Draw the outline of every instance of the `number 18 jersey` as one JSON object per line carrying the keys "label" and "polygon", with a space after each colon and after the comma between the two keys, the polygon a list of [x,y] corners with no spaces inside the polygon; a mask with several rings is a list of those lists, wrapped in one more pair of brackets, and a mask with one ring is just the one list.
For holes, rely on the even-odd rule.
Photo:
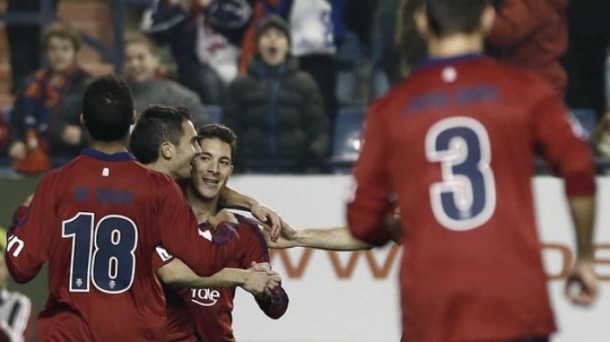
{"label": "number 18 jersey", "polygon": [[354,201],[348,205],[349,226],[354,236],[379,245],[389,239],[383,225],[384,214],[392,209],[387,199],[395,193],[401,212],[403,255],[400,274],[405,342],[510,340],[521,337],[544,336],[554,331],[555,326],[549,303],[535,223],[531,189],[535,152],[539,150],[565,180],[567,196],[590,195],[594,193],[593,162],[587,143],[580,137],[579,126],[572,123],[558,95],[541,79],[481,56],[462,56],[451,59],[431,61],[421,67],[406,81],[395,88],[372,108],[367,119],[364,147],[354,173],[357,186]]}
{"label": "number 18 jersey", "polygon": [[37,339],[43,341],[165,341],[165,300],[151,260],[156,246],[162,245],[201,275],[210,275],[221,269],[235,252],[231,243],[211,249],[211,243],[198,235],[197,223],[180,190],[171,178],[150,170],[133,160],[132,156],[126,153],[107,155],[87,148],[82,155],[63,167],[50,172],[42,179],[28,212],[11,231],[6,254],[7,265],[12,276],[17,282],[26,282],[37,275],[44,262],[48,261],[49,281],[49,298],[37,321]]}

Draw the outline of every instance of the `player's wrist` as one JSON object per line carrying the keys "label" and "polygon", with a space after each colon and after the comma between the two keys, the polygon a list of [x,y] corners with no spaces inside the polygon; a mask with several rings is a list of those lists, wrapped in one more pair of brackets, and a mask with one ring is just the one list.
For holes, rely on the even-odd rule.
{"label": "player's wrist", "polygon": [[246,270],[236,269],[235,269],[233,275],[234,273],[234,280],[237,285],[238,286],[244,288],[245,286],[251,279],[252,273]]}
{"label": "player's wrist", "polygon": [[309,243],[307,242],[311,239],[311,235],[308,230],[297,230],[292,238],[293,239],[289,239],[290,242],[294,243],[296,247],[310,247]]}

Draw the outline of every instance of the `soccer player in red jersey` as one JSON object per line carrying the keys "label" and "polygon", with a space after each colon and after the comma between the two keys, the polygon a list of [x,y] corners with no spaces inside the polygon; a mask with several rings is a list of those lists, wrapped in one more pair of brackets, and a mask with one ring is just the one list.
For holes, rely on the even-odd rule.
{"label": "soccer player in red jersey", "polygon": [[[153,105],[142,113],[131,135],[130,148],[135,157],[149,168],[171,176],[178,181],[184,191],[190,186],[191,161],[182,157],[185,153],[181,151],[189,140],[193,139],[196,133],[189,119],[188,111],[184,108]],[[279,284],[279,276],[274,272],[266,268],[265,264],[257,265],[247,270],[241,268],[229,267],[229,263],[225,264],[226,268],[209,277],[199,277],[178,259],[173,257],[161,246],[157,246],[153,262],[158,276],[163,283],[175,287],[203,288],[216,287],[232,287],[239,286],[256,295],[261,295],[266,290],[273,291]],[[185,311],[178,312],[174,308],[186,305],[169,286],[164,286],[169,314],[167,341],[192,341],[194,337],[194,322],[190,314],[184,315]],[[226,205],[250,209],[256,216],[268,221],[279,220],[275,213],[255,200],[231,190],[223,184],[219,189],[218,200],[223,199]],[[209,235],[213,248],[217,245],[221,247],[231,235],[222,230],[216,230],[212,228],[224,220],[212,215],[207,222],[199,225],[200,235],[204,231],[216,231],[213,237]],[[238,221],[232,215],[225,220]],[[239,250],[245,245],[241,243]],[[228,261],[234,260],[232,255]]]}
{"label": "soccer player in red jersey", "polygon": [[[113,76],[106,76],[97,79],[88,86],[84,96],[81,121],[90,133],[90,148],[64,167],[52,171],[43,177],[28,211],[11,231],[5,256],[11,276],[18,282],[27,282],[36,276],[45,262],[49,264],[49,297],[45,307],[38,317],[37,338],[42,341],[52,340],[131,341],[165,341],[165,305],[161,287],[155,276],[152,258],[156,246],[160,243],[200,275],[211,275],[226,265],[226,256],[235,254],[235,243],[226,243],[223,248],[211,249],[209,241],[198,234],[196,221],[179,188],[170,177],[150,170],[139,163],[127,151],[129,129],[135,118],[130,91],[125,82]],[[187,142],[188,147],[183,150],[185,159],[192,158],[200,148],[192,136]]]}
{"label": "soccer player in red jersey", "polygon": [[371,107],[366,124],[364,146],[354,171],[356,196],[347,206],[349,228],[355,237],[378,246],[390,240],[383,219],[393,209],[387,199],[397,196],[401,214],[403,254],[400,273],[403,341],[545,341],[556,328],[549,301],[535,222],[531,188],[535,152],[540,151],[553,168],[565,180],[565,189],[576,232],[577,256],[567,282],[566,295],[575,304],[588,305],[595,301],[597,282],[591,266],[595,194],[593,161],[588,145],[568,116],[566,109],[554,90],[535,75],[501,64],[481,55],[484,37],[493,22],[494,11],[485,0],[428,0],[416,15],[417,27],[427,40],[429,59],[419,66],[406,81],[398,85]]}
{"label": "soccer player in red jersey", "polygon": [[[211,283],[209,288],[184,288],[175,287],[175,291],[166,291],[168,312],[168,341],[192,341],[195,334],[203,341],[235,341],[232,328],[232,312],[235,287],[225,281],[223,285]],[[213,241],[219,234],[212,229],[207,221],[220,210],[219,201],[221,192],[233,171],[233,162],[237,138],[232,130],[222,125],[211,124],[203,126],[198,132],[198,139],[202,153],[194,157],[191,183],[185,187],[186,196],[200,223],[200,234]],[[268,248],[263,235],[256,223],[246,218],[237,216],[239,224],[235,227],[239,235],[241,248],[227,265],[229,267],[248,269],[255,263],[269,264]],[[276,319],[284,314],[288,305],[288,297],[283,289],[279,286],[254,295],[259,306],[267,316]],[[173,262],[168,254],[160,251],[159,258],[166,262]],[[198,286],[206,280],[201,279]]]}

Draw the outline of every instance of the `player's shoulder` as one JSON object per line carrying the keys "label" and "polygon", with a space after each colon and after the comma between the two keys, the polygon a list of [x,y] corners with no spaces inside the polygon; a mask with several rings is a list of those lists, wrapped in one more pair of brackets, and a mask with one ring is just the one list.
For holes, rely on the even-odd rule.
{"label": "player's shoulder", "polygon": [[258,222],[254,219],[249,217],[244,216],[240,214],[234,213],[235,217],[239,223],[240,227],[245,227],[249,229],[252,229],[259,230],[259,226]]}
{"label": "player's shoulder", "polygon": [[238,224],[239,229],[238,231],[240,235],[250,234],[254,235],[259,238],[261,238],[264,242],[264,237],[260,227],[259,222],[252,218],[244,216],[239,214],[235,214],[236,219],[237,218],[239,225]]}
{"label": "player's shoulder", "polygon": [[367,116],[374,115],[386,115],[396,108],[402,108],[402,104],[406,101],[406,99],[410,93],[411,83],[408,79],[401,81],[388,90],[388,92],[379,98],[372,101],[369,105],[367,111]]}

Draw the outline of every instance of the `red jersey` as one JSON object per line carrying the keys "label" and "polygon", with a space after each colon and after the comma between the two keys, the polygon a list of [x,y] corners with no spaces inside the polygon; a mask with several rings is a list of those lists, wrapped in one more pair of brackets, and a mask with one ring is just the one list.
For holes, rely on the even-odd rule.
{"label": "red jersey", "polygon": [[[189,289],[185,288],[179,289],[170,289],[166,287],[168,318],[168,333],[169,341],[190,341],[189,334],[193,334],[193,324],[200,341],[228,342],[235,341],[232,328],[232,311],[234,306],[233,301],[236,287],[225,288]],[[242,252],[234,255],[234,257],[225,267],[248,269],[252,263],[269,262],[268,247],[262,234],[255,223],[243,217],[238,216],[240,224],[236,226]],[[258,305],[267,316],[274,319],[280,318],[287,310],[289,299],[284,289],[280,287],[273,291],[270,300],[257,300]],[[203,224],[199,227],[203,234],[212,237],[213,235],[208,224]],[[176,293],[183,300],[177,300]]]}
{"label": "red jersey", "polygon": [[49,172],[41,181],[29,210],[10,232],[6,256],[7,265],[12,276],[17,282],[27,282],[36,276],[44,262],[49,261],[49,298],[38,319],[38,340],[140,341],[164,341],[166,324],[164,297],[152,263],[155,246],[162,244],[196,272],[206,276],[218,272],[226,262],[226,256],[234,253],[232,244],[227,244],[224,249],[209,249],[210,242],[198,235],[196,219],[175,182],[167,176],[150,170],[133,160],[133,156],[127,153],[108,155],[87,148],[83,154],[62,168]]}
{"label": "red jersey", "polygon": [[586,142],[575,134],[579,126],[572,124],[556,92],[536,76],[498,63],[486,57],[472,55],[428,62],[371,108],[366,124],[365,143],[354,173],[357,186],[354,200],[348,204],[348,224],[354,236],[374,244],[382,244],[390,239],[382,221],[392,208],[387,198],[397,195],[401,213],[403,256],[400,273],[404,342],[508,340],[523,337],[548,335],[556,329],[550,308],[535,222],[531,190],[535,150],[539,149],[554,168],[565,179],[567,196],[591,195],[595,191],[592,155]]}

